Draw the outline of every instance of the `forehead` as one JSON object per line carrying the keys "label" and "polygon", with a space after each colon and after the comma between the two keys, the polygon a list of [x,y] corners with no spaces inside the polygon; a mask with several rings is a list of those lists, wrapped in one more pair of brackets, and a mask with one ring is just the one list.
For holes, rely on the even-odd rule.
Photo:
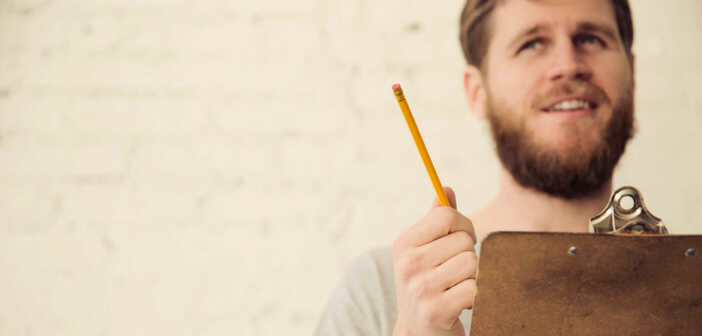
{"label": "forehead", "polygon": [[607,26],[616,29],[616,24],[613,6],[611,0],[502,0],[494,10],[492,19],[493,39],[504,39],[519,33],[524,30],[539,25],[552,28],[573,28],[584,22],[589,22]]}

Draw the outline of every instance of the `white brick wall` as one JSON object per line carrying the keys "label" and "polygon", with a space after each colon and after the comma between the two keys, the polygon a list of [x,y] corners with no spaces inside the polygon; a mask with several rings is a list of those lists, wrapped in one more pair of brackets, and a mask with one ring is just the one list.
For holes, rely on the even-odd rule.
{"label": "white brick wall", "polygon": [[[468,113],[461,89],[462,62],[455,27],[462,0],[438,3],[422,1],[157,1],[9,1],[0,3],[0,335],[202,335],[305,335],[311,332],[325,302],[348,262],[366,248],[389,244],[396,235],[424,214],[434,195],[391,92],[390,84],[401,81],[443,182],[456,188],[460,209],[468,215],[487,203],[496,190],[496,163],[485,127]],[[636,29],[637,102],[640,131],[617,174],[616,185],[634,184],[644,192],[648,206],[676,233],[702,233],[701,144],[702,100],[697,82],[702,76],[702,4],[696,0],[657,1],[633,0]]]}

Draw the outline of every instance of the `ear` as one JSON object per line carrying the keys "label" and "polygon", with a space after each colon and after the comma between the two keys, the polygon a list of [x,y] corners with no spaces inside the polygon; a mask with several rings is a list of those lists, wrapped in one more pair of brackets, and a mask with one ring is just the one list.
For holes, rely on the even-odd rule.
{"label": "ear", "polygon": [[472,65],[469,65],[464,74],[464,88],[470,109],[480,120],[487,120],[487,106],[486,91],[481,71],[476,67]]}

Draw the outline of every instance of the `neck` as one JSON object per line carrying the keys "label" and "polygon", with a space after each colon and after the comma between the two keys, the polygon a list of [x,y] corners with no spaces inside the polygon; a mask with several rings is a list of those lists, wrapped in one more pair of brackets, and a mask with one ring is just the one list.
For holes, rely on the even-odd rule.
{"label": "neck", "polygon": [[535,231],[566,232],[589,232],[589,219],[599,213],[608,203],[612,189],[612,183],[611,179],[592,195],[576,199],[564,199],[548,195],[539,191],[526,188],[517,183],[511,175],[503,168],[501,172],[499,193],[495,199],[484,209],[472,217],[477,234],[481,239],[491,232],[500,231]]}

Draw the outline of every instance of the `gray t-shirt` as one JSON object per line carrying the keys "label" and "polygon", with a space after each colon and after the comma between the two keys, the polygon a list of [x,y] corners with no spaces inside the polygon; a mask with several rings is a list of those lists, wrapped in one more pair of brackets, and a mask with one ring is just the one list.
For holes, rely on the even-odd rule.
{"label": "gray t-shirt", "polygon": [[[360,256],[350,265],[341,281],[333,293],[323,313],[314,335],[360,335],[369,336],[392,335],[397,313],[392,256],[390,247],[386,247],[366,252]],[[467,335],[469,334],[472,310],[464,310],[459,318],[463,324]],[[476,251],[479,251],[480,241],[476,246]]]}

